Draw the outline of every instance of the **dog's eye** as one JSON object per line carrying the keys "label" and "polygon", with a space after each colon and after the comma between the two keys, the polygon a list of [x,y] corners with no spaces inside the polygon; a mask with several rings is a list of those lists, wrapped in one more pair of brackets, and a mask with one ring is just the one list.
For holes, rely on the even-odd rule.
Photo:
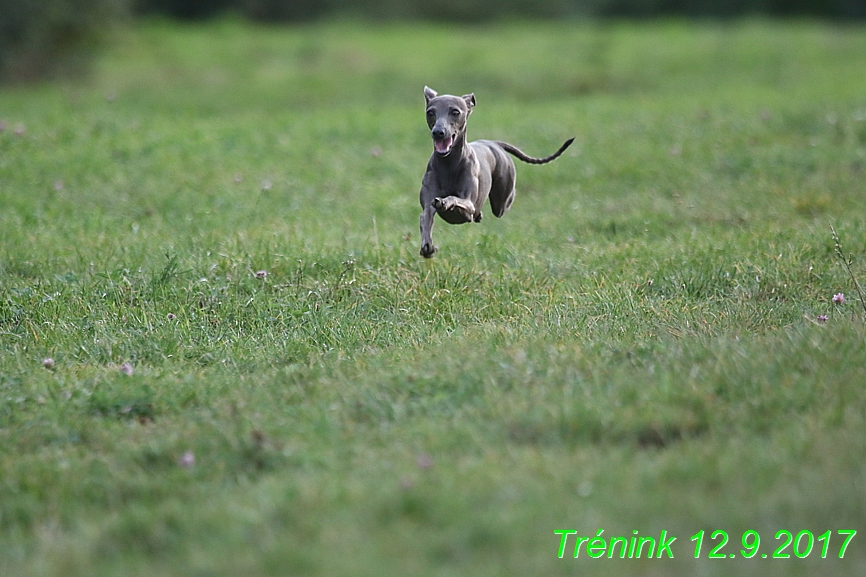
{"label": "dog's eye", "polygon": [[435,112],[432,110],[427,110],[427,113],[426,111],[427,118],[431,118],[431,119],[435,117]]}
{"label": "dog's eye", "polygon": [[451,111],[451,115],[455,117],[459,117],[460,113],[460,110],[458,109],[452,109]]}

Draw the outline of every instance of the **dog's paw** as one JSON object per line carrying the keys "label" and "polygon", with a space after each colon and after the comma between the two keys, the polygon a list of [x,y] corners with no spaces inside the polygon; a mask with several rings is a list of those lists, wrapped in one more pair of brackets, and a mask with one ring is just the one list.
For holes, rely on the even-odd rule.
{"label": "dog's paw", "polygon": [[432,206],[438,211],[444,210],[446,208],[446,204],[444,200],[439,197],[435,197],[432,202]]}
{"label": "dog's paw", "polygon": [[431,258],[438,249],[439,248],[430,243],[423,243],[420,250],[420,255],[426,258]]}
{"label": "dog's paw", "polygon": [[479,211],[473,215],[473,222],[478,223],[482,221],[482,219],[483,215],[481,211]]}

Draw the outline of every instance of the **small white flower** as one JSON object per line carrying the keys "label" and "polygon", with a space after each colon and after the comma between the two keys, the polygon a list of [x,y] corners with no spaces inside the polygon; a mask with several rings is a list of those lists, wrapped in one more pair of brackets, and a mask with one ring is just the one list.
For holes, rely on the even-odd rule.
{"label": "small white flower", "polygon": [[193,451],[186,451],[177,461],[178,465],[184,468],[190,468],[195,465],[195,457]]}

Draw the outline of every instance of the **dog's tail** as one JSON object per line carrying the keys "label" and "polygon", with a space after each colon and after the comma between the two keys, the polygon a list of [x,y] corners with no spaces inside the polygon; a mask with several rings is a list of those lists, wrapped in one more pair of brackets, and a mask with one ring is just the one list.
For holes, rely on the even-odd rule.
{"label": "dog's tail", "polygon": [[504,142],[497,142],[504,150],[524,162],[532,164],[543,164],[551,162],[557,158],[571,145],[575,138],[570,138],[553,154],[544,158],[535,158],[527,155],[516,147]]}

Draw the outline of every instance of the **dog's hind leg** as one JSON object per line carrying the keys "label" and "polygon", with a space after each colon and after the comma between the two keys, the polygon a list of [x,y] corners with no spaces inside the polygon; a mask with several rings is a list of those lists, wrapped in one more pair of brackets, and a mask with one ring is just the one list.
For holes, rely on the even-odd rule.
{"label": "dog's hind leg", "polygon": [[490,145],[491,164],[489,202],[493,213],[497,218],[502,217],[510,208],[516,197],[516,171],[513,161],[502,149],[494,145]]}
{"label": "dog's hind leg", "polygon": [[501,218],[510,208],[516,196],[516,190],[512,184],[509,192],[506,193],[504,188],[501,192],[495,190],[495,188],[492,190],[489,198],[492,211],[497,218]]}

